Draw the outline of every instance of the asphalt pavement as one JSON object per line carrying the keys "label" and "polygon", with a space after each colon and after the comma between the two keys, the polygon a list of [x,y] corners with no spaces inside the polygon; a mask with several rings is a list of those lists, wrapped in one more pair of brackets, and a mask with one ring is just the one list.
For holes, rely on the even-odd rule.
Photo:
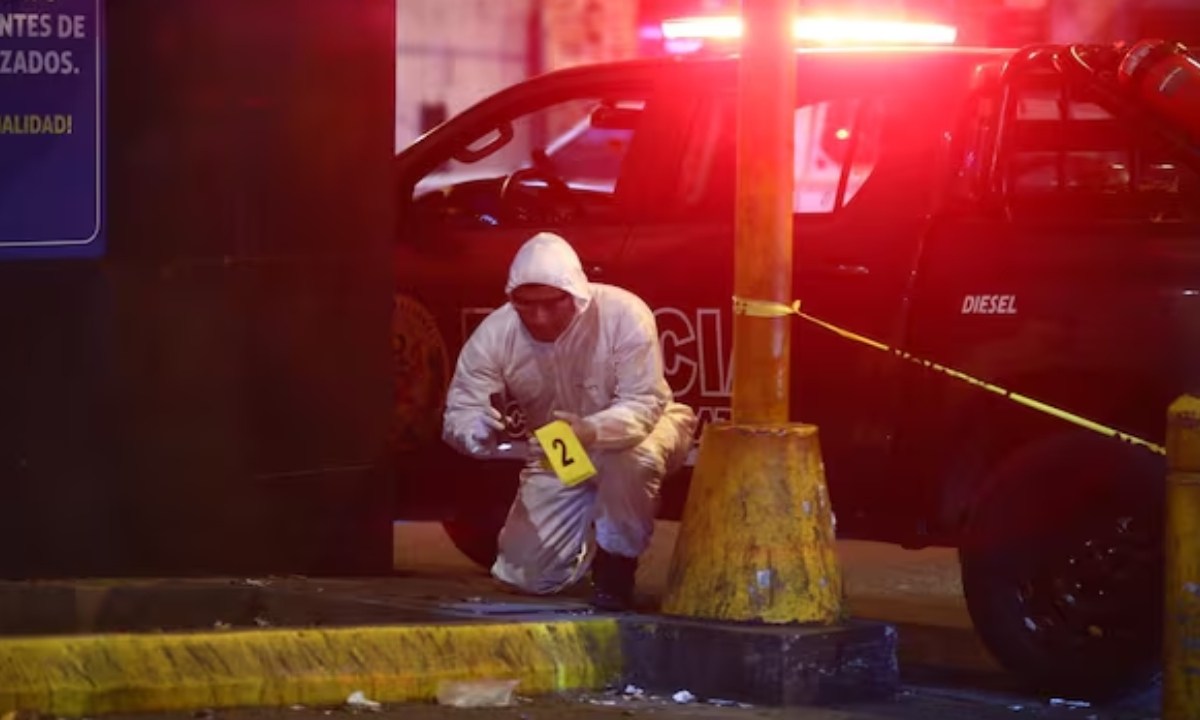
{"label": "asphalt pavement", "polygon": [[108,716],[113,720],[337,720],[351,715],[367,717],[362,720],[468,720],[475,718],[506,720],[600,720],[638,718],[658,718],[669,720],[1017,720],[1024,718],[1043,720],[1145,720],[1156,716],[1135,711],[1106,711],[1083,707],[992,701],[925,688],[906,688],[892,701],[853,704],[840,706],[777,708],[732,705],[718,701],[698,701],[680,702],[665,696],[626,696],[619,691],[548,696],[531,699],[517,695],[510,706],[464,708],[430,703],[383,706],[376,709],[364,709],[359,705],[334,708],[306,708],[216,711],[201,710],[189,713],[122,715]]}

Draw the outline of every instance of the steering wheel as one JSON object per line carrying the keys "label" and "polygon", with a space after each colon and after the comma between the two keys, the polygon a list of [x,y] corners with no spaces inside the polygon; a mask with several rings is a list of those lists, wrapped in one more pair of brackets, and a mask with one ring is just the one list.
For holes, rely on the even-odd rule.
{"label": "steering wheel", "polygon": [[[532,165],[517,170],[505,177],[500,190],[500,204],[509,220],[526,223],[532,222],[553,223],[573,220],[583,215],[583,207],[566,182],[559,177],[544,150],[536,149],[531,154]],[[545,187],[532,187],[534,182],[540,182]]]}

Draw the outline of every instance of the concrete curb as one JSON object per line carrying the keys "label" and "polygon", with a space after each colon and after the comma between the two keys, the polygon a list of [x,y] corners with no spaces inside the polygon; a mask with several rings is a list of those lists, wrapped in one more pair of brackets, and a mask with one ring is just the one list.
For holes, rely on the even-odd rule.
{"label": "concrete curb", "polygon": [[478,586],[417,578],[237,580],[212,578],[186,580],[25,582],[0,584],[0,715],[17,709],[65,717],[241,707],[340,706],[355,691],[383,703],[428,702],[446,680],[515,680],[520,695],[602,689],[627,682],[657,693],[687,689],[699,697],[738,700],[763,705],[820,705],[831,701],[879,698],[894,694],[898,683],[895,628],[881,623],[851,620],[832,625],[717,622],[651,614],[603,615],[570,598],[534,598],[501,594],[478,596]]}
{"label": "concrete curb", "polygon": [[899,670],[896,657],[897,633],[894,627],[880,622],[853,620],[833,625],[776,625],[707,621],[667,616],[625,617],[621,626],[625,681],[652,691],[688,690],[701,698],[716,698],[773,706],[798,706],[885,699],[894,695],[899,685]]}
{"label": "concrete curb", "polygon": [[379,703],[425,701],[435,698],[439,683],[448,680],[516,679],[518,693],[532,695],[563,690],[598,689],[617,681],[623,670],[619,619],[596,617],[569,621],[427,625],[161,634],[120,634],[0,639],[0,711],[31,710],[67,717],[204,708],[342,704],[356,689]]}

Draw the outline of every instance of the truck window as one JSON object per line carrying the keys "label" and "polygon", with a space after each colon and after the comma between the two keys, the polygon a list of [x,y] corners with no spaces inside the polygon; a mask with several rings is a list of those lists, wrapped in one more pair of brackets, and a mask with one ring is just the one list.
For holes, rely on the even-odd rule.
{"label": "truck window", "polygon": [[965,203],[972,204],[983,198],[987,191],[987,183],[998,115],[996,99],[987,93],[981,93],[968,100],[957,129],[951,136],[950,154],[952,171],[947,196],[951,203]]}
{"label": "truck window", "polygon": [[795,186],[792,209],[797,213],[829,213],[848,204],[855,196],[872,173],[878,160],[882,122],[882,102],[878,99],[863,100],[850,99],[818,102],[798,108],[795,115]]}
{"label": "truck window", "polygon": [[[879,158],[884,103],[880,100],[836,99],[803,104],[795,110],[793,211],[798,214],[830,214],[848,205],[874,171]],[[727,96],[700,115],[689,136],[680,173],[679,204],[685,211],[727,218],[732,213],[735,183],[736,100]]]}
{"label": "truck window", "polygon": [[1152,222],[1195,221],[1200,213],[1200,188],[1195,172],[1173,158],[1168,144],[1151,130],[1139,128],[1128,118],[1120,117],[1081,91],[1075,94],[1058,79],[1048,75],[1013,90],[1011,124],[1002,155],[1004,189],[1014,218],[1037,219],[1066,219]]}
{"label": "truck window", "polygon": [[623,164],[647,101],[639,96],[566,98],[531,109],[525,108],[513,114],[489,117],[486,125],[443,148],[444,161],[433,171],[417,182],[413,194],[413,208],[423,222],[432,221],[458,225],[532,225],[569,222],[577,218],[602,219],[615,212],[615,198]]}

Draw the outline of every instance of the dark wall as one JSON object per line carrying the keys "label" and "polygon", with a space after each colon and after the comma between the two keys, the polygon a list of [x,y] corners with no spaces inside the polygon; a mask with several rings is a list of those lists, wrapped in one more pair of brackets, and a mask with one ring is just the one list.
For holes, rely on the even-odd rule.
{"label": "dark wall", "polygon": [[392,0],[107,0],[107,257],[99,262],[0,263],[0,455],[0,574],[6,577],[270,572],[347,573],[387,571],[391,563],[391,479],[384,462],[390,408],[391,168],[394,115],[394,6]]}

